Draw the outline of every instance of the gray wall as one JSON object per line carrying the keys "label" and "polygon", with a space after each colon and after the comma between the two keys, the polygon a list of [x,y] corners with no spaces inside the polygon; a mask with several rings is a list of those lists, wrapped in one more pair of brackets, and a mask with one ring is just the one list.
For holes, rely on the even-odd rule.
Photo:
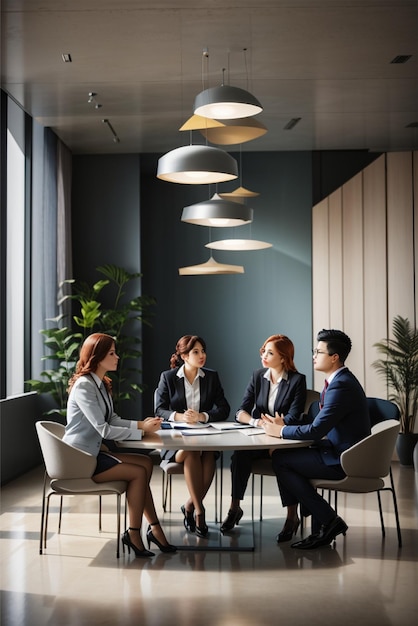
{"label": "gray wall", "polygon": [[[214,252],[215,260],[244,265],[245,275],[203,276],[178,276],[179,266],[205,262],[210,253],[203,245],[209,241],[209,229],[182,223],[180,219],[183,206],[208,198],[216,191],[215,187],[178,185],[155,179],[158,155],[88,156],[73,157],[73,213],[74,277],[89,280],[96,279],[93,269],[101,263],[114,263],[143,273],[142,292],[157,299],[151,328],[143,328],[143,381],[149,388],[143,395],[143,414],[152,414],[152,394],[162,370],[169,368],[169,359],[180,336],[187,333],[200,334],[206,339],[208,350],[207,366],[218,370],[233,411],[237,409],[252,370],[260,366],[259,348],[268,335],[279,332],[286,334],[295,342],[297,368],[307,375],[308,386],[312,385],[311,230],[312,182],[311,153],[245,153],[242,158],[243,186],[261,194],[250,203],[254,210],[254,224],[234,229],[211,229],[211,240],[233,236],[267,240],[274,244],[272,249],[249,252]],[[218,186],[218,191],[229,191],[239,185],[235,182]]]}

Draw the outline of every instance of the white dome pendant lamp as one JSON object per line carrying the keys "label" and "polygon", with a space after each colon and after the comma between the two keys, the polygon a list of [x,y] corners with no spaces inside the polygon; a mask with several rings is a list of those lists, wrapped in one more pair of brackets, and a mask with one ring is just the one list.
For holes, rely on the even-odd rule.
{"label": "white dome pendant lamp", "polygon": [[200,145],[189,145],[174,149],[162,156],[158,161],[157,174],[157,178],[170,182],[185,184],[209,184],[233,180],[238,177],[238,168],[237,161],[225,151],[215,147]]}

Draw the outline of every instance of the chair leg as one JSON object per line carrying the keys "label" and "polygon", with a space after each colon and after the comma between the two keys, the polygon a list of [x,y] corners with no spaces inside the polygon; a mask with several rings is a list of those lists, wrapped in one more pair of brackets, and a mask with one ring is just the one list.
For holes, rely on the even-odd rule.
{"label": "chair leg", "polygon": [[60,499],[59,517],[58,526],[58,534],[60,534],[61,530],[62,515],[63,503],[63,496],[61,496]]}
{"label": "chair leg", "polygon": [[254,522],[254,505],[255,479],[255,475],[256,474],[252,473],[252,504],[251,508],[252,522]]}
{"label": "chair leg", "polygon": [[168,488],[168,483],[169,479],[167,474],[162,469],[162,503],[163,511],[167,513],[167,508]]}
{"label": "chair leg", "polygon": [[[120,525],[121,503],[121,495],[117,493],[117,540],[116,557],[119,558],[120,556]],[[100,497],[100,507],[101,505],[101,495]]]}
{"label": "chair leg", "polygon": [[398,542],[398,546],[402,548],[402,540],[400,524],[398,508],[397,501],[394,484],[393,478],[392,469],[390,468],[389,474],[391,486],[391,490],[393,499],[394,510],[397,529]]}
{"label": "chair leg", "polygon": [[383,514],[381,501],[380,492],[381,491],[376,491],[377,495],[379,512],[380,520],[381,524],[382,536],[385,537],[385,530]]}
{"label": "chair leg", "polygon": [[49,511],[49,504],[51,495],[54,495],[51,493],[47,496],[46,501],[46,511],[44,523],[44,539],[43,537],[44,545],[44,549],[46,549],[47,545],[47,531],[48,527]]}
{"label": "chair leg", "polygon": [[41,524],[40,531],[39,554],[43,554],[44,527],[45,518],[46,504],[46,487],[47,475],[45,471],[44,479],[43,492],[42,501]]}
{"label": "chair leg", "polygon": [[219,517],[220,523],[222,520],[222,510],[223,490],[223,451],[221,451],[220,456],[220,501],[219,499],[220,505],[220,512]]}
{"label": "chair leg", "polygon": [[264,475],[260,474],[260,513],[259,515],[260,523],[263,519],[262,511],[263,505],[263,476]]}
{"label": "chair leg", "polygon": [[217,468],[215,464],[215,523],[219,522],[218,521],[218,477]]}
{"label": "chair leg", "polygon": [[100,494],[99,499],[99,532],[103,531],[102,530],[102,497]]}

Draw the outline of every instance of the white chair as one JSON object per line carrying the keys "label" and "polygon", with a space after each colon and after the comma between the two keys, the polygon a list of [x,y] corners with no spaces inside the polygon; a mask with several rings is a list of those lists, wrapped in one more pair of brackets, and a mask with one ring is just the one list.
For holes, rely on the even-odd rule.
{"label": "white chair", "polygon": [[63,495],[81,495],[90,494],[99,496],[99,530],[101,530],[101,496],[111,494],[117,496],[117,544],[116,555],[119,559],[120,551],[120,529],[121,495],[126,492],[127,485],[126,481],[111,481],[98,484],[91,479],[96,466],[96,458],[89,454],[66,443],[62,439],[65,430],[63,425],[55,422],[39,421],[36,426],[38,436],[45,465],[40,536],[40,555],[46,549],[49,506],[50,497],[55,494],[61,496],[59,513],[58,534],[61,530]]}
{"label": "white chair", "polygon": [[[361,493],[377,492],[382,534],[385,538],[385,531],[380,492],[387,490],[391,492],[393,501],[399,547],[403,546],[402,541],[396,495],[391,469],[391,462],[399,430],[399,420],[389,419],[375,424],[372,428],[372,434],[362,440],[345,451],[341,456],[341,464],[346,476],[341,480],[315,479],[310,480],[313,486],[319,489],[331,490],[336,492]],[[389,478],[390,486],[386,485],[385,478]],[[335,498],[335,507],[337,510],[337,498]]]}
{"label": "white chair", "polygon": [[[255,485],[255,476],[259,474],[260,478],[259,487],[260,499],[259,520],[262,521],[263,493],[263,476],[270,476],[275,477],[270,458],[262,458],[260,459],[256,459],[252,464],[252,519],[254,519],[254,507]],[[319,412],[319,403],[320,393],[314,390],[307,390],[307,393],[304,410],[311,420]]]}

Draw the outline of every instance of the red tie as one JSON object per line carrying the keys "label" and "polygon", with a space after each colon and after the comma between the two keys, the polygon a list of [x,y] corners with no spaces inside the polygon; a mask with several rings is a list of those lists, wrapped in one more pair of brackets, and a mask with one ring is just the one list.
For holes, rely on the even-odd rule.
{"label": "red tie", "polygon": [[324,401],[325,393],[329,384],[327,380],[325,380],[324,385],[324,387],[321,393],[319,405],[320,409],[322,409],[324,404]]}

